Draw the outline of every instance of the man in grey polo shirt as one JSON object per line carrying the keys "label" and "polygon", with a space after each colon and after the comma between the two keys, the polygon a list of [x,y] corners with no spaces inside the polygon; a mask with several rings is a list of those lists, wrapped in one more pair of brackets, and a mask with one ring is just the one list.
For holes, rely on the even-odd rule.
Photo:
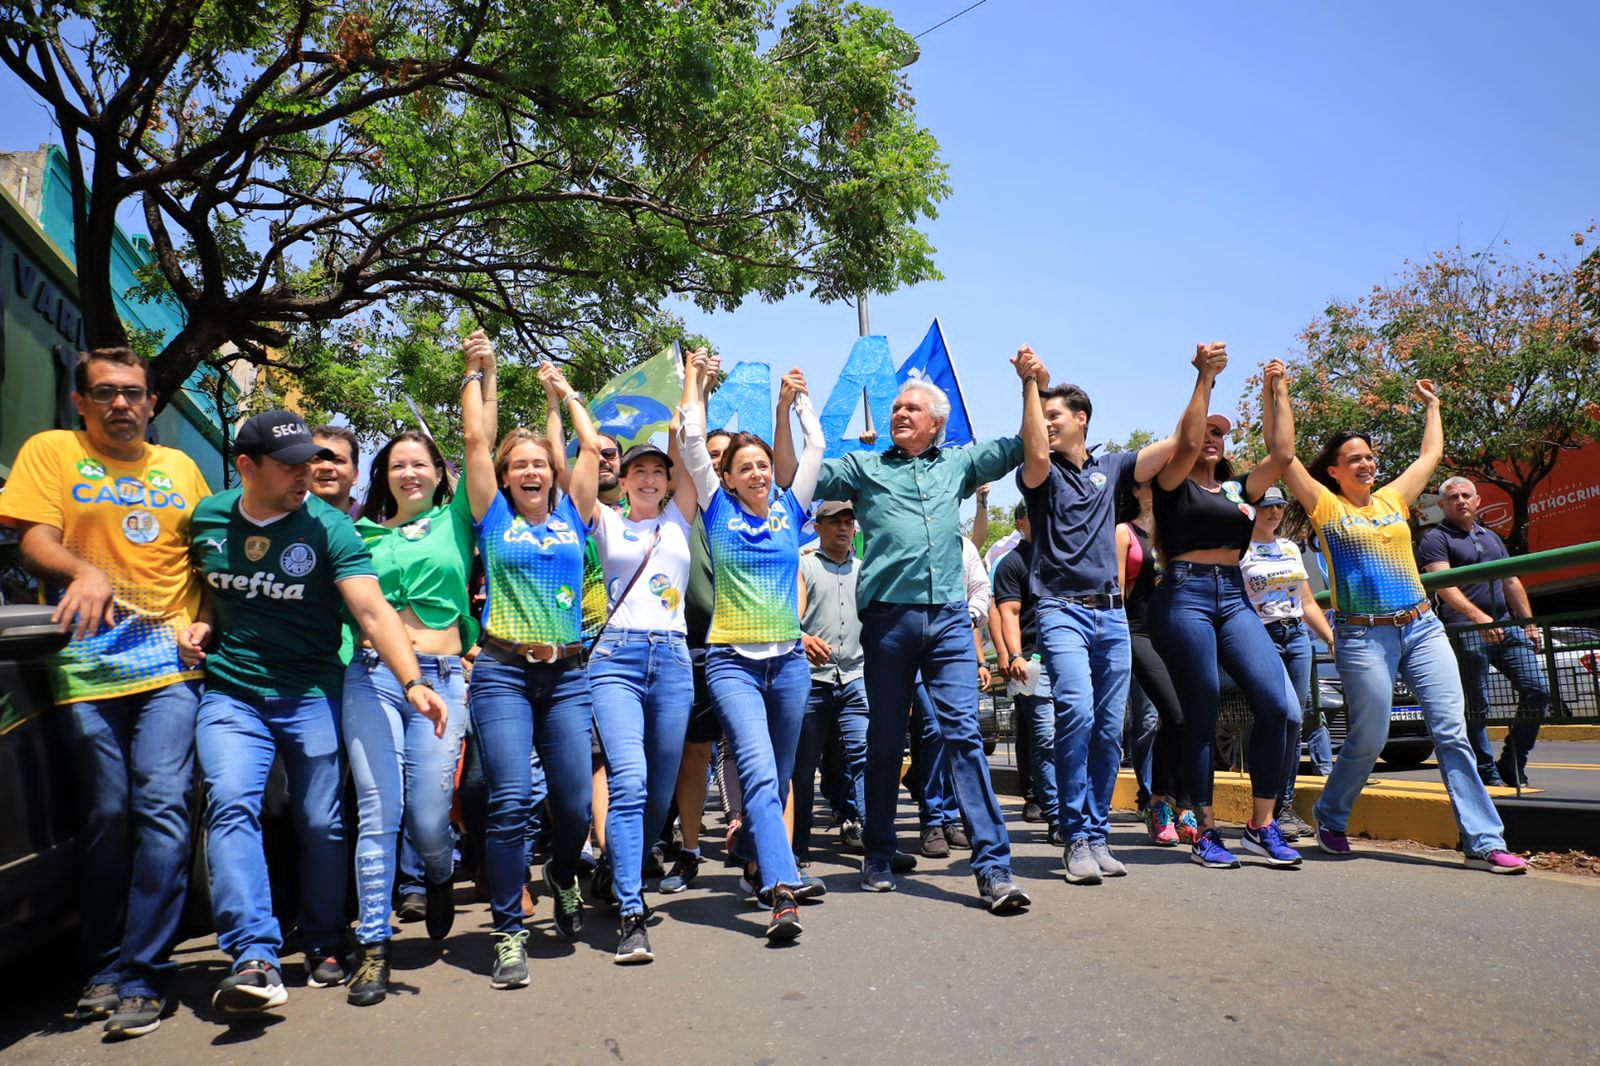
{"label": "man in grey polo shirt", "polygon": [[841,806],[848,839],[851,826],[859,827],[865,812],[863,777],[866,763],[868,706],[864,682],[861,625],[856,606],[857,580],[861,565],[853,550],[855,522],[853,506],[843,501],[826,501],[818,505],[815,522],[819,540],[817,550],[802,554],[799,569],[802,603],[801,624],[804,646],[811,668],[811,689],[796,762],[793,785],[795,808],[794,845],[797,857],[804,862],[808,857],[814,772],[827,739],[836,733],[841,743],[846,785]]}

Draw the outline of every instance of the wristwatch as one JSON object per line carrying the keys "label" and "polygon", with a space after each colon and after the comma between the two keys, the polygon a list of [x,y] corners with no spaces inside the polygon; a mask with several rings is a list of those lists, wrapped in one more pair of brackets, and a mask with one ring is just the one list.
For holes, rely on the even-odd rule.
{"label": "wristwatch", "polygon": [[1009,657],[1008,662],[1014,662],[1020,659],[1026,662],[1027,660],[1025,656],[1020,652],[1014,652]]}
{"label": "wristwatch", "polygon": [[422,687],[433,691],[433,686],[424,677],[419,677],[406,682],[403,691],[407,696],[411,690],[416,687]]}

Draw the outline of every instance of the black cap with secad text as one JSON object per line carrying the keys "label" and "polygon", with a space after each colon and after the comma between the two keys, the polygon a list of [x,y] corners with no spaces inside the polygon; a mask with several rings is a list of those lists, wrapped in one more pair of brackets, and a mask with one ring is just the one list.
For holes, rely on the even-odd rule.
{"label": "black cap with secad text", "polygon": [[333,456],[329,449],[315,443],[309,427],[297,414],[282,410],[273,410],[253,416],[240,427],[235,438],[235,452],[255,458],[268,457],[287,465],[299,465],[324,455]]}
{"label": "black cap with secad text", "polygon": [[635,461],[642,458],[652,456],[660,459],[670,474],[674,464],[668,454],[655,445],[647,441],[635,445],[629,448],[622,457],[618,469],[618,475],[626,476],[629,466]]}

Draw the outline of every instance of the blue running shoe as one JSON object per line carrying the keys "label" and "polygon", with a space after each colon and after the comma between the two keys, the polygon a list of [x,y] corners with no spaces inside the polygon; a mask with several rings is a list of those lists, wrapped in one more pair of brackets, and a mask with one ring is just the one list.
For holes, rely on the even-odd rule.
{"label": "blue running shoe", "polygon": [[1213,827],[1202,832],[1192,848],[1190,861],[1208,868],[1219,869],[1227,869],[1238,868],[1240,864],[1236,858],[1224,845],[1220,833]]}
{"label": "blue running shoe", "polygon": [[1300,865],[1302,861],[1302,856],[1285,842],[1277,822],[1273,821],[1262,827],[1255,827],[1247,824],[1244,830],[1242,843],[1245,850],[1265,857],[1270,865],[1284,867],[1292,867]]}

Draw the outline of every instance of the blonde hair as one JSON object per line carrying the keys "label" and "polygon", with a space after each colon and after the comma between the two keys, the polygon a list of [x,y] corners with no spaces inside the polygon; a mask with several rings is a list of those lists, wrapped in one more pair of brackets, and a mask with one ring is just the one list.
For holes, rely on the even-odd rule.
{"label": "blonde hair", "polygon": [[[499,442],[494,455],[494,465],[497,488],[503,483],[508,472],[511,453],[523,443],[532,443],[542,448],[546,452],[553,474],[557,467],[557,462],[554,447],[544,434],[521,427],[517,427],[508,432]],[[552,483],[549,494],[548,506],[554,509],[556,485]]]}

